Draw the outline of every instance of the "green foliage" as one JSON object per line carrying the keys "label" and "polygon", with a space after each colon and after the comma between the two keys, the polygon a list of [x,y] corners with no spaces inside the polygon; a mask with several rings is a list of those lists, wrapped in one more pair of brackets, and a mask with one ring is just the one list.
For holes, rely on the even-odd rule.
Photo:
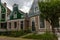
{"label": "green foliage", "polygon": [[41,15],[40,16],[48,21],[52,26],[57,27],[59,26],[58,22],[59,24],[59,19],[58,19],[60,16],[60,1],[57,0],[53,1],[52,0],[49,2],[38,2],[40,11],[41,11]]}
{"label": "green foliage", "polygon": [[45,32],[47,33],[41,34],[34,34],[23,37],[25,38],[32,39],[43,40],[58,40],[57,36],[51,33]]}

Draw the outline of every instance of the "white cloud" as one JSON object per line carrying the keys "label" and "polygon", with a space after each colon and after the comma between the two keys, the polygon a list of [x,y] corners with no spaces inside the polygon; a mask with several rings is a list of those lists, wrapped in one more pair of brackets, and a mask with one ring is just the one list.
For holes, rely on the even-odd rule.
{"label": "white cloud", "polygon": [[17,3],[19,5],[19,9],[26,13],[28,13],[33,1],[34,0],[0,0],[4,3],[5,1],[7,3],[7,7],[12,10],[12,7],[14,3]]}

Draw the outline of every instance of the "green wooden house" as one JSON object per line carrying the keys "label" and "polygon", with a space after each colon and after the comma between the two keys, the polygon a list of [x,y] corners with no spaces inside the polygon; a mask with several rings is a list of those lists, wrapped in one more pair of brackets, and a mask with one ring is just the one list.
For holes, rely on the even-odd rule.
{"label": "green wooden house", "polygon": [[10,20],[22,19],[23,19],[25,15],[22,11],[18,9],[18,5],[16,4],[13,5],[13,10],[10,15]]}
{"label": "green wooden house", "polygon": [[6,7],[5,5],[1,3],[1,0],[0,1],[0,28],[2,29],[6,29],[7,28],[6,17],[6,10],[7,12]]}

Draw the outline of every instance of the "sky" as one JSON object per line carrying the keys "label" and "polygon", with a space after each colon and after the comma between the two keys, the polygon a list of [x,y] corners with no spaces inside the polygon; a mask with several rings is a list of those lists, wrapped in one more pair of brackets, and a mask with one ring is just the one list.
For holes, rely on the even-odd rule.
{"label": "sky", "polygon": [[18,4],[19,8],[19,10],[23,11],[25,13],[29,13],[29,11],[33,2],[33,0],[1,0],[2,3],[6,2],[7,3],[7,7],[12,10],[13,3],[14,5],[15,3]]}

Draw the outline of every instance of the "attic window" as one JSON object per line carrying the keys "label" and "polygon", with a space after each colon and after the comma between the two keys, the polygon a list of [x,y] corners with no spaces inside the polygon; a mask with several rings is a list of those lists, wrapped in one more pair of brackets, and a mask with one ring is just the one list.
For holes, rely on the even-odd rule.
{"label": "attic window", "polygon": [[1,8],[1,12],[4,13],[5,11],[5,9],[3,8]]}
{"label": "attic window", "polygon": [[14,18],[17,18],[17,12],[14,12]]}
{"label": "attic window", "polygon": [[21,17],[23,18],[25,16],[22,15]]}

